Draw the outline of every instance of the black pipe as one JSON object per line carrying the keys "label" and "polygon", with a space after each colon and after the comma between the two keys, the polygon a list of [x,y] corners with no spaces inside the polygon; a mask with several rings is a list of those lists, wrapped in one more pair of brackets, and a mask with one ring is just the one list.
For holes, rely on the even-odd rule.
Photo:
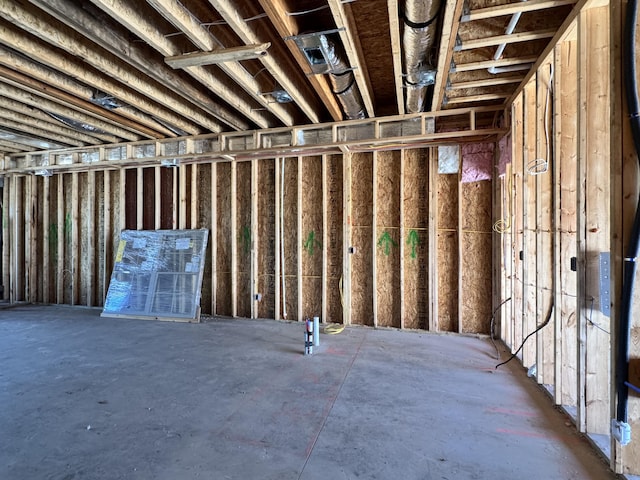
{"label": "black pipe", "polygon": [[[636,270],[636,263],[640,242],[640,196],[639,194],[635,217],[627,249],[627,254],[624,260],[624,267],[619,324],[617,339],[616,381],[617,385],[617,400],[616,421],[627,423],[628,411],[628,398],[629,392],[627,384],[629,369],[629,343],[631,319],[631,310]],[[624,36],[625,47],[624,68],[625,90],[632,134],[636,155],[640,150],[640,121],[639,102],[636,79],[636,53],[635,49],[636,23],[638,8],[637,0],[630,0],[627,5],[627,9]]]}

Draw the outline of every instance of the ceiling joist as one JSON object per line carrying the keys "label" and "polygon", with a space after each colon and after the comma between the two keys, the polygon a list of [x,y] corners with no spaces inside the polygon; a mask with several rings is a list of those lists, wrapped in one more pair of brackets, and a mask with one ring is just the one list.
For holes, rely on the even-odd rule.
{"label": "ceiling joist", "polygon": [[496,6],[473,10],[467,14],[462,16],[461,22],[467,22],[486,19],[515,14],[547,9],[562,6],[575,4],[577,0],[530,0],[526,1],[514,2]]}
{"label": "ceiling joist", "polygon": [[271,43],[257,45],[250,45],[242,47],[236,47],[228,48],[206,52],[195,52],[177,56],[166,57],[165,62],[174,69],[180,69],[188,67],[218,64],[228,62],[234,62],[258,58],[268,54],[267,50]]}
{"label": "ceiling joist", "polygon": [[554,36],[556,32],[556,29],[545,29],[531,32],[524,32],[508,34],[469,40],[464,41],[459,45],[455,47],[455,51],[459,51],[468,50],[513,43],[524,42],[542,39],[550,38]]}

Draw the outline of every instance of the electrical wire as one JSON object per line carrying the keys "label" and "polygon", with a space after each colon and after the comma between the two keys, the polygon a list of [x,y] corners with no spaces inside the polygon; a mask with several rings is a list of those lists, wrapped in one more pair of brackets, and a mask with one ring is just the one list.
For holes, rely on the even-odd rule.
{"label": "electrical wire", "polygon": [[609,335],[610,333],[599,325],[594,322],[593,322],[592,318],[594,309],[594,302],[595,298],[591,297],[590,317],[587,319],[590,324],[595,327],[607,334]]}
{"label": "electrical wire", "polygon": [[539,158],[535,159],[528,163],[527,170],[530,175],[538,175],[540,174],[547,173],[551,154],[551,149],[549,129],[549,106],[552,89],[554,73],[554,68],[553,64],[550,64],[550,71],[549,82],[547,86],[547,93],[545,106],[544,123],[544,127],[546,146],[546,159]]}
{"label": "electrical wire", "polygon": [[505,186],[507,190],[507,201],[506,203],[507,209],[505,217],[498,220],[493,224],[493,229],[496,233],[503,234],[508,232],[511,228],[511,200],[513,192],[513,180],[511,174],[507,178],[507,182]]}
{"label": "electrical wire", "polygon": [[287,12],[286,15],[289,16],[296,16],[305,15],[311,13],[313,13],[329,8],[329,7],[328,3],[327,5],[323,5],[319,7],[303,11],[291,12]]}
{"label": "electrical wire", "polygon": [[326,335],[327,334],[333,335],[341,333],[345,328],[346,327],[342,324],[329,324],[324,327],[323,331]]}
{"label": "electrical wire", "polygon": [[541,324],[533,331],[526,336],[516,351],[511,355],[509,359],[503,362],[496,365],[495,369],[510,362],[512,360],[517,357],[518,354],[525,344],[530,337],[535,334],[541,330],[550,322],[554,308],[554,303],[552,301],[545,321]]}
{"label": "electrical wire", "polygon": [[501,309],[501,307],[511,300],[511,297],[508,298],[502,302],[500,304],[493,312],[490,323],[490,338],[493,345],[496,351],[496,360],[500,360],[500,353],[496,343],[495,344],[494,335],[494,328],[495,316],[497,312]]}

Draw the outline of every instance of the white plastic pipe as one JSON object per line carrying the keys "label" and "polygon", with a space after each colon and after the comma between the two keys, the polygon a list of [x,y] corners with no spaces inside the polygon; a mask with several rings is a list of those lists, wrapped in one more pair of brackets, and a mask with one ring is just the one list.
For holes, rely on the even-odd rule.
{"label": "white plastic pipe", "polygon": [[[523,70],[528,70],[532,64],[521,64],[519,65],[513,65],[502,67],[497,67],[493,66],[488,68],[488,72],[492,74],[504,73]],[[514,31],[520,19],[522,12],[515,12],[512,16],[510,21],[505,30],[505,35],[511,35]],[[499,60],[502,56],[507,43],[502,43],[497,48],[492,59]]]}

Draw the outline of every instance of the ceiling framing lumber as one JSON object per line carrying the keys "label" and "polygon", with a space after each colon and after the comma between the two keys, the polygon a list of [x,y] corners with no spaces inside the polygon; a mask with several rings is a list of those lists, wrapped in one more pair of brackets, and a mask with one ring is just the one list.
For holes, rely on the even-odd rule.
{"label": "ceiling framing lumber", "polygon": [[[230,53],[247,49],[265,51],[272,43],[267,42],[245,46],[228,48],[179,3],[172,0],[149,0],[148,3],[155,9],[168,21],[187,36],[201,52],[201,56],[208,52],[214,55],[218,49],[221,55],[226,51]],[[292,126],[295,122],[292,112],[283,105],[274,102],[270,102],[262,95],[255,95],[264,89],[256,79],[241,65],[237,63],[221,63],[217,66],[222,70],[250,95],[263,107],[272,113],[286,126]],[[211,90],[227,101],[238,97],[237,93],[223,85],[204,69],[191,68],[185,70],[204,84],[210,85]],[[144,38],[166,57],[176,56],[179,52],[169,42],[156,32],[145,29]],[[266,119],[260,111],[250,106],[246,106],[238,99],[232,102],[237,109],[242,104],[244,114],[262,128],[266,128],[274,125]],[[141,18],[140,23],[145,20]]]}
{"label": "ceiling framing lumber", "polygon": [[342,112],[327,80],[325,75],[313,75],[306,59],[295,43],[290,37],[297,35],[299,32],[296,23],[288,14],[282,0],[259,0],[259,2],[273,24],[281,38],[285,40],[285,44],[295,60],[307,77],[312,86],[328,110],[333,120],[338,121],[342,119]]}
{"label": "ceiling framing lumber", "polygon": [[495,60],[472,62],[454,65],[451,69],[451,73],[466,72],[476,70],[486,70],[492,67],[501,67],[522,64],[532,64],[537,60],[538,56],[525,56],[527,57],[506,58]]}
{"label": "ceiling framing lumber", "polygon": [[405,113],[405,107],[403,81],[403,76],[401,50],[400,27],[398,13],[398,0],[388,0],[388,6],[389,18],[392,55],[394,68],[394,76],[398,113],[401,115]]}
{"label": "ceiling framing lumber", "polygon": [[479,102],[488,101],[499,100],[507,98],[510,94],[480,94],[476,95],[454,97],[446,97],[446,105],[461,104]]}
{"label": "ceiling framing lumber", "polygon": [[[44,130],[65,135],[77,139],[85,144],[95,144],[103,142],[114,143],[118,142],[120,139],[114,136],[105,134],[98,134],[90,135],[62,125],[56,120],[52,121],[52,117],[43,111],[33,107],[29,108],[23,103],[13,100],[9,98],[0,96],[0,118],[8,119],[23,123],[25,125],[34,125]],[[15,128],[20,130],[20,127]]]}
{"label": "ceiling framing lumber", "polygon": [[459,26],[459,21],[465,0],[456,0],[456,2],[449,1],[445,2],[445,8],[443,18],[442,35],[440,42],[436,80],[434,86],[434,93],[432,98],[431,111],[437,111],[441,109],[449,74],[450,67]]}
{"label": "ceiling framing lumber", "polygon": [[348,4],[344,4],[339,0],[328,0],[329,6],[334,18],[337,28],[340,29],[339,35],[349,60],[350,66],[354,69],[353,73],[363,101],[365,109],[369,118],[375,117],[375,113],[371,94],[372,90],[364,56],[359,42],[359,38],[356,25],[351,12],[351,6]]}
{"label": "ceiling framing lumber", "polygon": [[268,54],[267,50],[271,43],[265,43],[257,45],[250,45],[239,47],[224,48],[205,52],[194,52],[176,56],[166,57],[165,62],[174,69],[180,69],[188,67],[218,64],[229,62],[234,62],[258,58]]}
{"label": "ceiling framing lumber", "polygon": [[[305,88],[297,82],[292,79],[291,72],[286,72],[274,56],[269,55],[260,59],[260,60],[274,78],[280,85],[293,99],[312,123],[318,123],[320,118],[317,106],[312,105],[310,98],[305,92]],[[227,23],[242,40],[246,44],[263,43],[268,40],[262,39],[247,23],[239,14],[230,0],[208,0],[211,5],[217,10]]]}
{"label": "ceiling framing lumber", "polygon": [[0,45],[0,76],[7,81],[11,80],[21,88],[29,87],[30,91],[36,92],[40,95],[55,99],[69,105],[73,105],[78,110],[103,120],[128,132],[123,138],[134,139],[127,136],[133,133],[142,137],[157,138],[164,136],[176,136],[176,134],[139,110],[127,106],[118,108],[117,112],[106,109],[89,101],[93,93],[91,89],[77,82],[70,77],[59,73],[10,50]]}
{"label": "ceiling framing lumber", "polygon": [[451,83],[448,87],[449,90],[473,88],[490,87],[498,85],[502,85],[516,83],[520,83],[524,78],[523,74],[519,76],[507,77],[500,77],[469,81],[455,83]]}
{"label": "ceiling framing lumber", "polygon": [[526,1],[516,2],[496,6],[473,10],[461,17],[461,23],[492,18],[503,16],[512,15],[515,13],[522,13],[553,8],[556,7],[575,4],[577,0],[530,0]]}
{"label": "ceiling framing lumber", "polygon": [[[12,24],[30,28],[54,41],[58,40],[58,45],[62,47],[62,43],[69,47],[67,56],[48,44],[26,36],[21,30],[0,22],[0,41],[27,56],[56,70],[64,72],[118,99],[183,130],[192,134],[201,133],[201,129],[195,122],[186,120],[181,114],[183,112],[193,116],[186,105],[178,103],[173,96],[159,86],[147,83],[132,71],[121,64],[117,65],[83,47],[79,35],[74,42],[73,37],[49,27],[38,29],[39,20],[31,14],[25,17],[16,14],[14,10],[7,12],[11,7],[5,7],[6,3],[0,2],[0,11],[6,18],[11,14]],[[87,69],[80,59],[89,62],[92,57],[96,61],[91,65],[100,72],[108,74],[108,78],[91,69]],[[157,94],[157,100],[163,104],[151,104],[148,96]],[[217,130],[220,125],[201,119]],[[139,90],[131,90],[135,84]],[[23,23],[25,21],[35,22],[35,24]]]}
{"label": "ceiling framing lumber", "polygon": [[[73,30],[81,33],[130,67],[111,75],[114,79],[127,79],[132,76],[126,74],[132,68],[139,69],[151,78],[157,78],[162,86],[177,95],[171,103],[160,102],[164,105],[171,105],[175,111],[205,128],[215,132],[223,130],[221,122],[234,128],[244,129],[249,125],[231,111],[216,104],[208,97],[177,76],[174,71],[165,65],[163,61],[153,61],[148,54],[139,49],[131,42],[119,36],[83,10],[76,7],[68,0],[31,0],[37,5]],[[126,82],[142,94],[149,93],[149,87],[144,88],[144,80],[134,83]],[[127,13],[130,17],[136,15],[136,11],[129,7],[118,5],[120,14]],[[103,68],[93,56],[84,60],[98,68]],[[64,48],[72,54],[74,46],[70,45]],[[157,98],[166,98],[166,95]],[[176,110],[174,106],[181,107]],[[202,114],[196,114],[201,110]],[[166,120],[170,124],[174,123]],[[107,63],[106,68],[110,67]]]}
{"label": "ceiling framing lumber", "polygon": [[455,47],[455,51],[460,51],[481,48],[506,44],[531,41],[541,39],[552,38],[555,34],[557,30],[553,28],[551,29],[546,29],[530,32],[523,32],[506,35],[500,35],[463,41],[460,46]]}
{"label": "ceiling framing lumber", "polygon": [[74,136],[69,136],[62,133],[62,129],[58,132],[54,132],[52,128],[41,128],[41,122],[34,119],[29,123],[23,123],[18,120],[14,113],[14,118],[7,118],[6,111],[0,115],[0,128],[4,127],[4,128],[19,132],[24,135],[35,137],[42,139],[47,139],[55,141],[68,146],[83,146],[87,144]]}

